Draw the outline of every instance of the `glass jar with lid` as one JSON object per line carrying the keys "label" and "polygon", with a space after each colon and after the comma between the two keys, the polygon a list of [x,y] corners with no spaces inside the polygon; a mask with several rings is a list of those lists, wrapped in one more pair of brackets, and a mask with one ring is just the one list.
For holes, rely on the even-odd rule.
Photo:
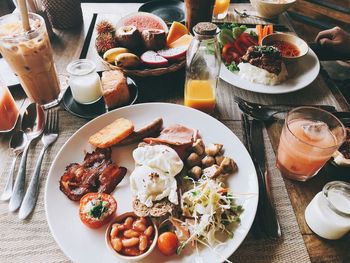
{"label": "glass jar with lid", "polygon": [[91,61],[87,59],[80,59],[73,61],[67,66],[67,70],[70,75],[69,82],[73,97],[76,102],[83,104],[89,104],[93,103],[97,101],[101,98],[102,94],[101,83],[100,78],[96,71],[96,65]]}
{"label": "glass jar with lid", "polygon": [[217,40],[218,29],[215,24],[207,22],[200,22],[193,29],[195,36],[190,45],[187,52],[185,89],[184,94],[184,105],[195,108],[210,114],[214,112],[216,101],[216,88],[220,71],[221,59],[219,48]]}
{"label": "glass jar with lid", "polygon": [[310,229],[318,235],[324,238],[334,240],[340,238],[350,231],[350,183],[339,181],[334,181],[326,184],[321,192],[318,193],[312,200],[305,210],[305,219]]}

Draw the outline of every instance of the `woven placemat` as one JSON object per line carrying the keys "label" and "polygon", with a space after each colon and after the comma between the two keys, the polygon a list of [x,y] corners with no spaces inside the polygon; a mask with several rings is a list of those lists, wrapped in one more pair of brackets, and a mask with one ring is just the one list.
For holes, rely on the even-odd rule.
{"label": "woven placemat", "polygon": [[[49,230],[44,209],[44,189],[46,178],[50,165],[61,147],[74,132],[87,122],[75,117],[60,109],[60,134],[58,139],[54,145],[50,147],[43,161],[40,183],[40,190],[37,204],[34,212],[27,220],[23,221],[19,220],[17,213],[12,213],[8,212],[8,203],[4,202],[0,203],[0,262],[4,263],[17,262],[15,263],[42,262],[48,263],[65,262],[69,262],[69,260],[63,253],[55,242]],[[296,219],[285,188],[283,180],[278,172],[274,167],[274,153],[265,133],[266,149],[270,171],[272,190],[276,205],[277,214],[280,222],[283,235],[281,238],[275,241],[269,240],[255,240],[250,233],[246,239],[230,259],[234,262],[310,262],[308,254],[298,227]],[[29,181],[38,155],[42,146],[39,141],[35,146],[31,147],[28,158],[27,171],[27,181]],[[226,121],[225,124],[240,138],[242,138],[241,126],[239,121]],[[10,156],[7,160],[2,161],[6,164],[1,166],[3,170],[0,180],[0,190],[4,188],[4,183],[11,160]],[[57,177],[57,188],[59,179]],[[66,223],[69,224],[69,218]],[[79,249],[78,243],[76,248]]]}

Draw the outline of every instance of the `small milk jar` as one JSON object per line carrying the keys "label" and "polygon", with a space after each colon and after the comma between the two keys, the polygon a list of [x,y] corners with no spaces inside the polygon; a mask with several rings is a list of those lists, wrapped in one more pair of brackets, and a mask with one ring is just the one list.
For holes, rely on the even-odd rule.
{"label": "small milk jar", "polygon": [[318,235],[326,239],[336,240],[340,238],[350,231],[350,184],[342,181],[334,181],[326,184],[321,192],[318,193],[312,200],[305,210],[305,219],[309,227]]}
{"label": "small milk jar", "polygon": [[85,59],[80,59],[71,62],[67,67],[67,71],[70,75],[69,82],[73,97],[76,102],[83,104],[90,104],[95,102],[99,100],[102,95],[100,78],[96,71],[96,65],[92,61]]}

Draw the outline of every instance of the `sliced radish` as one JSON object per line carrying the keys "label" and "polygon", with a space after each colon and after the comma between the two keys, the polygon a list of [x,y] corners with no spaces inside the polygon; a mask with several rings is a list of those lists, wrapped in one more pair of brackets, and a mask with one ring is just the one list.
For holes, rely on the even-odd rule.
{"label": "sliced radish", "polygon": [[167,48],[157,51],[158,54],[168,60],[175,61],[180,59],[186,56],[186,54],[188,47],[186,46],[182,46],[178,47],[172,48]]}
{"label": "sliced radish", "polygon": [[142,60],[144,64],[148,65],[150,67],[156,68],[160,67],[165,66],[168,64],[168,60],[157,53],[153,51],[147,51],[141,55],[141,60]]}

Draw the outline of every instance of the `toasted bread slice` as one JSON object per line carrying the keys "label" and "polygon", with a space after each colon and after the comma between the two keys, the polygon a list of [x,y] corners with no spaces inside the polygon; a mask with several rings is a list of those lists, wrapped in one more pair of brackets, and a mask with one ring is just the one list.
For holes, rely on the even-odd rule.
{"label": "toasted bread slice", "polygon": [[148,207],[140,202],[138,199],[134,199],[133,202],[133,209],[135,214],[140,217],[150,216],[155,217],[160,217],[164,216],[168,214],[172,214],[176,207],[176,205],[172,203],[166,198],[154,203],[152,207]]}
{"label": "toasted bread slice", "polygon": [[89,138],[89,143],[96,147],[101,148],[107,148],[117,143],[125,138],[132,133],[134,129],[134,125],[133,124],[130,120],[123,118],[119,118],[112,123],[105,127]]}

